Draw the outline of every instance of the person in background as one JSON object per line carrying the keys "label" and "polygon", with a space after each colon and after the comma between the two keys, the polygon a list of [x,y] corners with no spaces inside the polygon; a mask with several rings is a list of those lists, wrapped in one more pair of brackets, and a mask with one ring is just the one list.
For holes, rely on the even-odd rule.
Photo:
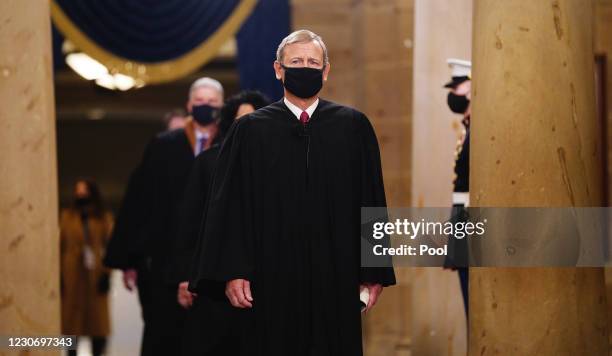
{"label": "person in background", "polygon": [[[106,260],[110,266],[138,266],[145,270],[149,278],[146,294],[150,297],[147,307],[141,355],[172,355],[178,352],[186,311],[177,303],[176,296],[177,285],[168,285],[165,279],[175,236],[179,221],[179,207],[191,168],[197,155],[210,148],[215,140],[218,131],[215,112],[223,105],[223,87],[217,80],[207,77],[196,80],[190,88],[186,107],[190,115],[183,128],[162,133],[153,139],[147,147],[142,161],[138,169],[139,198],[133,205],[136,209],[133,216],[129,210],[125,217],[126,225],[130,227],[131,235],[123,235],[123,242],[118,241]],[[123,274],[128,277],[126,284],[133,286],[139,279],[138,272],[131,268]],[[123,261],[117,256],[127,256],[128,262]]]}
{"label": "person in background", "polygon": [[[62,333],[68,335],[87,336],[91,338],[92,354],[96,356],[104,353],[107,337],[110,333],[110,321],[108,301],[108,295],[110,284],[110,271],[101,263],[113,225],[113,218],[111,213],[105,209],[100,192],[97,185],[92,179],[77,179],[74,190],[74,198],[70,207],[62,210],[60,216],[62,319]],[[68,355],[76,355],[76,350],[70,350]]]}
{"label": "person in background", "polygon": [[[232,308],[223,294],[224,290],[224,284],[210,284],[208,290],[201,294],[199,298],[188,290],[188,281],[193,252],[196,246],[205,210],[207,195],[219,151],[224,137],[230,127],[238,118],[268,105],[269,101],[261,92],[248,90],[241,92],[229,98],[221,109],[219,117],[219,133],[212,147],[197,157],[185,191],[185,195],[180,211],[181,221],[175,243],[175,248],[173,254],[173,264],[168,277],[169,284],[178,285],[177,301],[184,309],[192,309],[187,318],[182,350],[184,355],[202,354],[208,352],[222,354],[222,349],[218,348],[227,343],[231,338],[230,326],[233,312]],[[200,337],[203,333],[207,335],[208,342],[203,344]]]}
{"label": "person in background", "polygon": [[213,172],[216,159],[225,135],[234,121],[244,115],[266,106],[270,103],[266,96],[257,91],[247,90],[228,98],[219,112],[218,124],[219,130],[214,143],[208,150],[197,156],[185,190],[185,196],[181,205],[179,227],[175,241],[172,265],[168,272],[168,282],[179,284],[178,302],[187,309],[192,303],[191,293],[187,292],[187,281],[189,277],[189,268],[193,251],[197,240],[197,235],[199,231],[206,201],[206,195]]}
{"label": "person in background", "polygon": [[[451,222],[467,221],[467,207],[469,207],[469,144],[470,120],[471,62],[449,58],[448,63],[452,70],[452,79],[444,87],[448,89],[447,102],[449,108],[453,113],[461,115],[463,128],[459,137],[455,154],[453,189]],[[464,303],[464,309],[467,317],[469,304],[468,293],[469,271],[468,247],[466,239],[458,240],[453,237],[449,243],[449,252],[445,262],[445,268],[457,269]]]}
{"label": "person in background", "polygon": [[[126,289],[130,291],[137,290],[142,312],[142,317],[145,328],[151,312],[150,308],[152,297],[150,291],[151,278],[149,261],[138,257],[134,251],[138,250],[138,242],[144,220],[148,213],[150,206],[147,202],[147,197],[143,195],[147,190],[146,185],[150,183],[142,174],[141,166],[137,166],[131,174],[126,188],[104,261],[105,265],[111,268],[121,269],[123,273],[123,282]],[[177,108],[164,114],[162,119],[168,131],[184,128],[187,120],[187,115],[184,109]],[[149,155],[146,151],[145,157]]]}
{"label": "person in background", "polygon": [[253,90],[244,90],[227,99],[220,111],[219,126],[219,130],[226,133],[234,122],[237,119],[256,110],[266,106],[270,104],[269,99],[261,92]]}
{"label": "person in background", "polygon": [[172,130],[182,128],[184,128],[186,123],[187,117],[187,113],[182,109],[178,108],[170,111],[165,114],[163,118],[163,121],[166,126],[167,130]]}

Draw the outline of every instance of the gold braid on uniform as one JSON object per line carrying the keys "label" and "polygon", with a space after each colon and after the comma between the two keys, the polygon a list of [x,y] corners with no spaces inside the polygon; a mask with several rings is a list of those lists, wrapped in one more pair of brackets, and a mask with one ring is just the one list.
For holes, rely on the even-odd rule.
{"label": "gold braid on uniform", "polygon": [[[458,139],[456,143],[456,146],[454,155],[453,168],[453,172],[455,172],[456,164],[457,160],[458,160],[463,148],[463,144],[467,133],[465,122],[464,125],[462,129],[460,134],[458,135]],[[456,181],[458,177],[456,173],[453,173],[453,185]]]}

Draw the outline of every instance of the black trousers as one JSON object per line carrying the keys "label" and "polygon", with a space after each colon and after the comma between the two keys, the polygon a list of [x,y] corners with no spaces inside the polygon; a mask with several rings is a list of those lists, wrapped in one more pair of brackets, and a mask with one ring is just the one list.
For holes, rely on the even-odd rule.
{"label": "black trousers", "polygon": [[178,286],[171,287],[161,282],[153,281],[149,290],[150,292],[151,300],[147,314],[142,344],[141,355],[146,356],[158,356],[176,355],[180,354],[181,343],[187,314],[187,311],[178,304],[177,297],[177,292]]}
{"label": "black trousers", "polygon": [[[449,252],[445,259],[444,263],[444,267],[456,269],[458,273],[463,300],[466,317],[469,315],[469,297],[468,293],[469,289],[469,249],[467,239],[457,239],[453,236],[449,236],[449,245],[448,243]],[[452,208],[450,222],[454,223],[461,222],[465,222],[469,221],[468,210],[463,204],[454,204]]]}
{"label": "black trousers", "polygon": [[137,288],[143,322],[143,336],[141,339],[141,354],[143,354],[145,337],[144,337],[148,332],[150,316],[153,310],[152,305],[153,294],[152,285],[152,277],[150,267],[146,261],[143,261],[137,269],[138,276],[137,279]]}
{"label": "black trousers", "polygon": [[225,283],[210,282],[206,284],[203,290],[198,292],[198,296],[189,310],[184,330],[181,355],[186,356],[237,356],[248,355],[248,350],[242,350],[240,346],[243,342],[243,338],[253,334],[251,320],[252,310],[235,308],[229,302],[224,293]]}

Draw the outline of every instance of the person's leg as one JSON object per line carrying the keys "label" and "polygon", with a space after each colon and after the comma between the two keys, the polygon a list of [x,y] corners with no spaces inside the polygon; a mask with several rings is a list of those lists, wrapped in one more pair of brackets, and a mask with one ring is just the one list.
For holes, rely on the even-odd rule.
{"label": "person's leg", "polygon": [[106,345],[107,340],[106,337],[91,337],[92,351],[93,356],[100,356],[104,354],[105,353]]}
{"label": "person's leg", "polygon": [[139,301],[141,305],[143,324],[143,333],[141,341],[141,356],[152,355],[152,351],[149,346],[149,341],[152,336],[152,329],[153,309],[152,307],[153,295],[150,272],[149,268],[144,261],[139,269],[138,267],[138,274],[137,285]]}
{"label": "person's leg", "polygon": [[179,355],[180,351],[183,329],[187,313],[178,303],[177,298],[177,287],[170,287],[158,282],[153,282],[152,289],[152,297],[151,312],[145,326],[143,345],[141,356],[174,355]]}
{"label": "person's leg", "polygon": [[78,337],[75,338],[75,342],[74,349],[72,350],[68,350],[67,353],[68,356],[77,356],[77,351],[79,339]]}
{"label": "person's leg", "polygon": [[163,323],[161,323],[162,328],[158,329],[163,336],[162,342],[159,346],[160,349],[164,350],[164,355],[177,355],[181,354],[181,343],[183,336],[186,318],[188,314],[188,311],[178,304],[177,297],[178,286],[174,287],[164,286],[164,292],[165,296],[163,299],[162,306],[159,308],[163,310]]}
{"label": "person's leg", "polygon": [[239,323],[239,319],[236,318],[237,314],[229,303],[228,303],[222,289],[221,295],[225,299],[213,298],[205,293],[199,293],[187,315],[184,331],[182,339],[181,355],[186,356],[214,356],[218,355],[233,356],[240,356],[240,334],[231,331],[233,324]]}
{"label": "person's leg", "polygon": [[138,269],[137,289],[138,293],[139,301],[141,305],[142,314],[143,322],[146,324],[150,316],[151,310],[152,299],[151,280],[151,272],[143,261],[143,266]]}

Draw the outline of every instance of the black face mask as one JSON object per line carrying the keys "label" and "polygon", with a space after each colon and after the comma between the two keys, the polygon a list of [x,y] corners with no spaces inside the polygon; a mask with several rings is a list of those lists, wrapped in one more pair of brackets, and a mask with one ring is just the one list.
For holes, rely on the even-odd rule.
{"label": "black face mask", "polygon": [[290,92],[298,97],[305,99],[313,97],[320,91],[323,85],[323,70],[314,68],[304,67],[288,67],[281,65],[285,72],[285,78],[283,82],[284,87]]}
{"label": "black face mask", "polygon": [[456,95],[451,92],[450,91],[447,98],[447,102],[449,107],[452,112],[459,114],[464,114],[467,110],[469,106],[470,102],[470,101],[465,95],[463,96]]}
{"label": "black face mask", "polygon": [[214,114],[217,109],[207,104],[197,105],[192,106],[192,113],[191,111],[192,116],[197,123],[204,126],[209,124],[213,122],[215,116]]}

